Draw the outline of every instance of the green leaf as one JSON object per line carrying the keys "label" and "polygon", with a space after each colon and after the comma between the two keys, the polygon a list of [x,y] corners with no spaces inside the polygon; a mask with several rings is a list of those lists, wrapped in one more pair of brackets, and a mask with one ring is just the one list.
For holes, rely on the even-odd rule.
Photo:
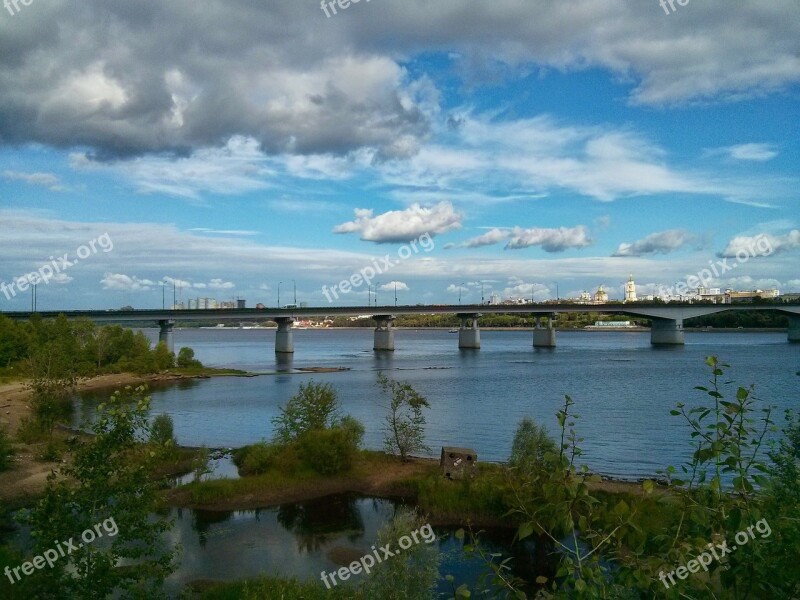
{"label": "green leaf", "polygon": [[522,540],[528,537],[532,534],[534,530],[534,526],[532,522],[524,522],[519,526],[517,535],[519,540]]}

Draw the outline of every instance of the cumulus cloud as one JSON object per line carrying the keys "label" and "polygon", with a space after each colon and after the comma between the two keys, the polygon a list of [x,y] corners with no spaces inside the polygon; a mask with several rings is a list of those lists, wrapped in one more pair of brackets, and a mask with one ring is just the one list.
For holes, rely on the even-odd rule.
{"label": "cumulus cloud", "polygon": [[722,258],[735,258],[738,254],[752,256],[764,256],[791,251],[800,248],[800,230],[794,229],[783,235],[762,234],[755,236],[738,236],[730,240],[725,249],[717,255]]}
{"label": "cumulus cloud", "polygon": [[494,228],[489,231],[479,236],[474,237],[460,244],[461,247],[472,248],[476,248],[496,244],[507,239],[511,233],[509,229]]}
{"label": "cumulus cloud", "polygon": [[394,291],[395,289],[399,292],[400,291],[409,291],[409,286],[405,283],[401,281],[393,281],[382,285],[377,288],[381,291]]}
{"label": "cumulus cloud", "polygon": [[156,285],[153,281],[123,274],[115,273],[106,273],[100,282],[105,290],[122,291],[144,291],[149,290]]}
{"label": "cumulus cloud", "polygon": [[313,2],[245,3],[138,0],[135,4],[90,0],[79,3],[55,0],[19,17],[0,20],[0,55],[11,58],[0,65],[0,138],[5,145],[37,142],[59,147],[85,146],[104,158],[166,152],[182,156],[201,148],[218,146],[234,135],[252,136],[267,153],[344,155],[361,148],[373,148],[379,161],[414,154],[428,135],[431,111],[436,110],[436,90],[411,76],[399,61],[426,51],[448,51],[456,73],[469,83],[476,71],[514,78],[520,71],[538,68],[564,71],[599,68],[630,82],[630,102],[657,105],[698,100],[735,100],[787,87],[800,81],[800,25],[795,17],[797,0],[742,0],[733,7],[718,1],[691,5],[691,18],[667,17],[647,3],[558,3],[547,0],[499,0],[477,6],[458,0],[440,0],[436,3],[387,1],[378,10],[364,4],[330,22]]}
{"label": "cumulus cloud", "polygon": [[611,256],[618,257],[636,257],[651,254],[665,254],[681,248],[696,241],[696,236],[688,231],[679,229],[675,229],[651,234],[640,240],[630,243],[621,243],[615,253]]}
{"label": "cumulus cloud", "polygon": [[730,146],[719,148],[709,151],[710,155],[720,154],[736,160],[746,161],[765,162],[777,157],[779,153],[774,145],[765,143],[747,143],[743,144]]}
{"label": "cumulus cloud", "polygon": [[591,245],[592,241],[585,226],[580,225],[572,228],[563,227],[557,228],[536,228],[524,229],[516,226],[512,231],[510,239],[505,249],[520,249],[537,246],[550,253],[561,252],[571,248],[583,248]]}
{"label": "cumulus cloud", "polygon": [[333,229],[334,233],[343,234],[360,233],[360,239],[378,243],[387,243],[408,242],[426,233],[433,236],[460,228],[462,217],[454,208],[451,202],[444,201],[432,207],[425,207],[415,203],[405,210],[390,211],[374,216],[373,209],[355,209],[355,220],[338,225]]}

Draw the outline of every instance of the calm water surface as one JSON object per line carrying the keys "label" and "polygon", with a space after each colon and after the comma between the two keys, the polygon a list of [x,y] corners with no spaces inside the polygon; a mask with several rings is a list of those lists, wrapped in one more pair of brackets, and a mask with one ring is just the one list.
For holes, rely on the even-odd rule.
{"label": "calm water surface", "polygon": [[[780,409],[799,406],[800,345],[787,343],[785,333],[687,333],[685,347],[652,348],[648,332],[558,332],[557,349],[533,349],[530,331],[483,331],[480,351],[458,351],[457,336],[441,330],[398,330],[395,353],[372,352],[372,330],[296,330],[294,355],[289,363],[275,361],[274,330],[175,330],[176,349],[190,345],[205,365],[264,372],[313,367],[345,367],[348,372],[304,374],[293,372],[250,378],[216,378],[154,388],[152,412],[173,415],[178,442],[189,446],[236,447],[272,437],[272,419],[303,382],[311,380],[329,383],[337,390],[342,409],[366,425],[365,444],[380,449],[387,401],[376,384],[377,372],[383,370],[395,378],[409,382],[429,400],[431,408],[427,413],[427,442],[436,456],[441,445],[474,447],[480,460],[501,461],[507,458],[516,424],[526,415],[546,425],[554,435],[558,427],[554,416],[568,393],[576,402],[579,432],[584,439],[584,462],[596,471],[623,479],[650,476],[657,470],[683,462],[690,454],[688,431],[682,420],[668,415],[677,402],[693,403],[704,399],[694,388],[709,379],[703,358],[713,353],[732,366],[728,374],[740,385],[756,384],[758,397]],[[86,394],[79,400],[75,424],[93,416],[95,406],[106,394]],[[158,330],[144,330],[154,340]]]}

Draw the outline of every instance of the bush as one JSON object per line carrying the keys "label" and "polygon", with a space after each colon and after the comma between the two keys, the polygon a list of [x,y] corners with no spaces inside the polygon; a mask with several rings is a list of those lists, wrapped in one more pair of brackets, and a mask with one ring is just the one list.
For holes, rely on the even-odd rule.
{"label": "bush", "polygon": [[338,427],[330,429],[307,431],[298,441],[298,451],[303,462],[311,469],[322,475],[333,475],[347,471],[352,467],[358,448],[354,441],[352,432]]}
{"label": "bush", "polygon": [[176,445],[176,440],[174,436],[174,423],[172,417],[167,414],[159,414],[153,421],[150,428],[150,432],[149,441],[160,446],[172,446]]}
{"label": "bush", "polygon": [[316,384],[312,381],[305,385],[301,384],[298,392],[290,399],[285,408],[280,408],[281,414],[273,419],[276,430],[275,435],[281,442],[286,443],[299,439],[304,433],[314,430],[321,430],[331,427],[336,422],[338,403],[334,389],[328,384]]}
{"label": "bush", "polygon": [[549,436],[544,426],[537,425],[532,419],[525,417],[518,425],[514,438],[509,462],[509,466],[517,469],[520,474],[527,475],[537,472],[541,472],[546,468],[547,462],[546,455],[557,453],[557,445]]}
{"label": "bush", "polygon": [[184,347],[179,350],[177,361],[177,367],[182,368],[199,368],[203,366],[201,362],[195,358],[195,354],[193,349],[188,347]]}
{"label": "bush", "polygon": [[363,424],[355,418],[349,415],[347,415],[340,420],[337,427],[345,431],[350,438],[353,445],[356,449],[360,449],[362,444],[365,431]]}
{"label": "bush", "polygon": [[244,476],[261,475],[272,469],[285,474],[290,474],[296,471],[299,466],[300,462],[295,444],[284,445],[262,442],[235,450],[233,454],[233,462],[239,469],[240,475]]}
{"label": "bush", "polygon": [[11,458],[13,454],[13,450],[10,441],[6,432],[4,429],[0,429],[0,471],[8,470],[11,466]]}

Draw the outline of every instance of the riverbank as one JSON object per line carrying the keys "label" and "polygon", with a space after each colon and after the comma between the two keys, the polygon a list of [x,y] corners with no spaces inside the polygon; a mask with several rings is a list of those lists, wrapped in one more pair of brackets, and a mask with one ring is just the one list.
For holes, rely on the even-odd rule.
{"label": "riverbank", "polygon": [[[14,452],[11,469],[0,474],[0,501],[16,505],[36,497],[45,490],[48,475],[60,463],[37,460],[36,455],[38,444],[28,445],[15,442],[22,420],[31,415],[29,381],[19,380],[13,382],[0,384],[0,427],[7,431],[13,442]],[[187,380],[226,376],[224,377],[253,376],[243,371],[228,369],[213,369],[204,368],[193,370],[177,370],[170,372],[142,375],[130,373],[110,374],[79,380],[75,391],[79,393],[91,391],[115,390],[130,386],[157,384]]]}

